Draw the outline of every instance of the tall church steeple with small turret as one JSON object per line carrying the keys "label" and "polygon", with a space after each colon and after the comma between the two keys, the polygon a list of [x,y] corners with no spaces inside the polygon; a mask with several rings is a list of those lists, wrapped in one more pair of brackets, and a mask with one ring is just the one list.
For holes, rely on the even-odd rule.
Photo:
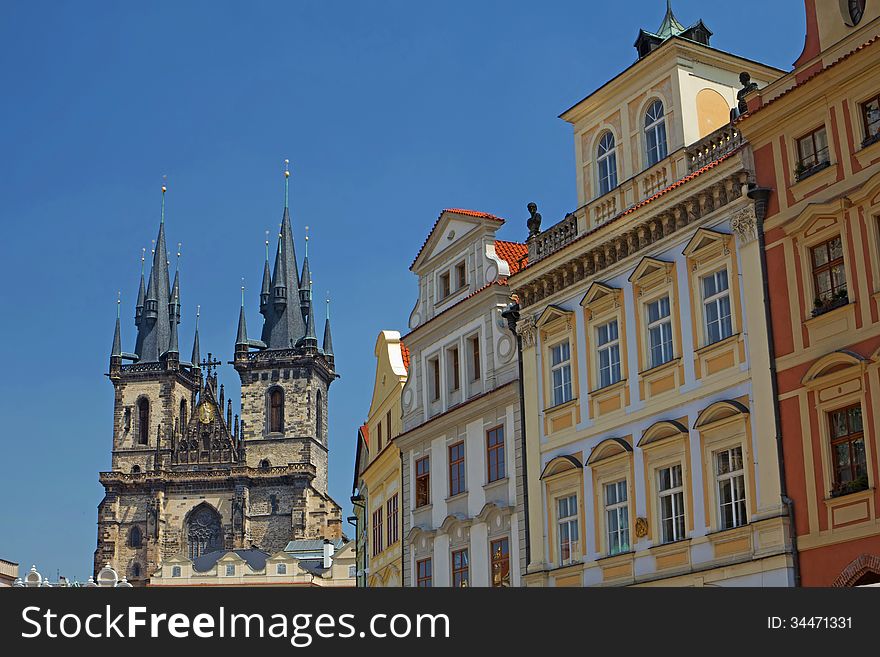
{"label": "tall church steeple with small turret", "polygon": [[218,381],[217,366],[222,364],[210,352],[202,362],[197,310],[190,363],[181,359],[179,330],[182,314],[180,255],[172,283],[166,241],[165,203],[166,187],[162,187],[162,209],[148,276],[144,251],[134,319],[137,334],[133,353],[124,352],[119,300],[108,374],[115,390],[111,468],[98,476],[106,492],[98,510],[98,533],[95,572],[108,563],[135,585],[144,584],[169,559],[196,559],[212,551],[255,547],[274,554],[295,539],[338,538],[342,533],[340,507],[327,494],[327,392],[336,375],[332,356],[317,348],[309,283],[307,305],[302,294],[288,206],[286,171],[284,209],[273,275],[269,271],[268,245],[258,306],[264,319],[260,341],[248,338],[244,285],[232,361],[241,378],[241,419],[233,413],[233,399],[225,399],[224,388]]}

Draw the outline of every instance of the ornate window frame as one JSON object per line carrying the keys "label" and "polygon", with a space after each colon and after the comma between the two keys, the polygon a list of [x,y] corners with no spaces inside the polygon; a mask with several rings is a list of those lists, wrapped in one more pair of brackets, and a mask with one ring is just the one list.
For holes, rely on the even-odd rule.
{"label": "ornate window frame", "polygon": [[[597,554],[607,557],[624,555],[634,551],[635,535],[635,470],[631,435],[623,438],[608,438],[597,444],[592,450],[587,460],[587,466],[592,473],[594,530],[594,547]],[[608,544],[607,523],[605,508],[605,485],[616,482],[626,480],[628,512],[629,549],[612,555]]]}
{"label": "ornate window frame", "polygon": [[[689,283],[688,290],[691,309],[691,328],[694,344],[695,379],[700,379],[724,372],[737,371],[746,360],[743,308],[741,302],[740,278],[736,250],[736,237],[731,234],[700,228],[695,233],[682,252],[686,259]],[[706,312],[703,294],[703,279],[723,269],[727,271],[731,318],[731,336],[709,343]]]}
{"label": "ornate window frame", "polygon": [[[644,257],[629,277],[635,303],[635,329],[637,334],[638,354],[639,390],[640,398],[645,401],[666,394],[674,393],[684,382],[684,369],[682,361],[682,346],[680,300],[675,263],[661,260],[651,257]],[[672,334],[673,356],[668,362],[651,368],[649,359],[648,304],[668,295],[670,306],[670,322]]]}
{"label": "ornate window frame", "polygon": [[[551,568],[573,565],[581,562],[586,552],[586,531],[584,501],[584,470],[581,460],[581,453],[569,455],[557,456],[547,463],[540,476],[544,488],[546,528],[549,550],[547,560]],[[578,511],[579,544],[570,564],[558,564],[559,551],[557,507],[557,499],[576,495]]]}
{"label": "ornate window frame", "polygon": [[[701,411],[694,422],[693,429],[699,433],[702,463],[704,515],[709,532],[743,533],[757,513],[755,459],[752,442],[752,430],[748,397],[739,399],[717,401]],[[745,524],[732,528],[723,529],[721,525],[720,507],[715,464],[717,454],[722,451],[741,446],[744,471],[748,520]],[[714,540],[713,544],[718,547],[720,541]],[[726,553],[730,553],[729,545]]]}
{"label": "ornate window frame", "polygon": [[[578,341],[576,336],[575,313],[556,306],[551,305],[544,310],[536,322],[541,348],[543,403],[543,429],[546,436],[573,429],[580,422]],[[566,340],[569,342],[571,371],[572,398],[568,401],[554,406],[552,396],[551,349]]]}
{"label": "ornate window frame", "polygon": [[[628,360],[627,333],[624,291],[595,281],[589,287],[580,304],[583,309],[586,347],[585,352],[585,365],[588,375],[588,417],[595,418],[624,410],[630,404],[630,396],[628,384]],[[618,328],[618,342],[620,354],[620,380],[605,387],[600,387],[598,348],[596,333],[599,327],[616,320]]]}

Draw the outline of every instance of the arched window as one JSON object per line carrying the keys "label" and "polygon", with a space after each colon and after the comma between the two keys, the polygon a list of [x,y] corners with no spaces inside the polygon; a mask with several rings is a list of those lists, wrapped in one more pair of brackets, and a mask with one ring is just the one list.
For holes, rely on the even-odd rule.
{"label": "arched window", "polygon": [[279,388],[275,388],[270,392],[269,401],[269,433],[283,433],[284,429],[284,398],[283,391]]}
{"label": "arched window", "polygon": [[140,473],[141,471],[141,469],[139,465],[133,465],[131,468],[131,473]]}
{"label": "arched window", "polygon": [[180,433],[184,435],[187,424],[187,403],[186,399],[181,399],[180,404],[180,410],[179,414],[180,424]]}
{"label": "arched window", "polygon": [[647,164],[650,167],[667,157],[667,139],[664,110],[662,102],[656,99],[648,108],[645,115],[645,126],[646,144]]}
{"label": "arched window", "polygon": [[599,195],[604,195],[617,187],[617,172],[615,140],[612,132],[606,132],[600,140],[598,148],[597,159],[599,186]]}
{"label": "arched window", "polygon": [[316,396],[316,439],[323,442],[323,400],[321,391],[319,390]]}
{"label": "arched window", "polygon": [[131,574],[133,578],[137,578],[141,576],[141,569],[140,564],[136,563],[132,565]]}
{"label": "arched window", "polygon": [[146,445],[148,444],[149,436],[149,401],[145,398],[141,398],[138,402],[138,440],[139,444]]}
{"label": "arched window", "polygon": [[142,545],[142,534],[141,530],[138,525],[131,528],[129,535],[129,547],[134,548],[140,548]]}
{"label": "arched window", "polygon": [[270,461],[267,459],[262,459],[259,464],[260,469],[267,469],[271,467]]}
{"label": "arched window", "polygon": [[202,504],[194,509],[190,514],[186,522],[187,527],[188,553],[189,558],[193,560],[202,555],[222,548],[222,530],[221,519],[216,510],[206,504]]}

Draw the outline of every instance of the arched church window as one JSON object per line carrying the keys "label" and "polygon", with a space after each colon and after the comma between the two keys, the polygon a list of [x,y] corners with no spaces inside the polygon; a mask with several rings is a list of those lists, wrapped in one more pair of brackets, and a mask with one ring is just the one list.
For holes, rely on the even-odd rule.
{"label": "arched church window", "polygon": [[321,391],[319,390],[316,395],[316,440],[323,441],[323,400]]}
{"label": "arched church window", "polygon": [[135,563],[132,567],[131,573],[133,578],[137,578],[141,576],[141,568],[139,564]]}
{"label": "arched church window", "polygon": [[138,402],[138,442],[142,445],[147,445],[149,440],[149,401],[145,398],[141,398]]}
{"label": "arched church window", "polygon": [[615,139],[613,135],[610,131],[606,131],[600,140],[597,153],[597,158],[599,185],[599,194],[602,195],[606,194],[617,187],[617,171]]}
{"label": "arched church window", "polygon": [[141,472],[141,469],[139,465],[133,465],[131,468],[131,473],[135,474]]}
{"label": "arched church window", "polygon": [[138,548],[142,547],[142,534],[141,530],[137,525],[131,528],[129,535],[129,546],[132,548]]}
{"label": "arched church window", "polygon": [[187,403],[185,399],[181,399],[180,404],[180,430],[181,434],[185,433],[187,422]]}
{"label": "arched church window", "polygon": [[192,511],[187,521],[188,557],[193,560],[204,554],[220,549],[222,545],[222,528],[220,516],[214,509],[206,505],[201,505]]}
{"label": "arched church window", "polygon": [[284,398],[283,391],[279,388],[275,388],[270,392],[269,409],[269,431],[272,433],[283,433],[284,429],[284,417],[283,406]]}
{"label": "arched church window", "polygon": [[267,459],[262,459],[259,464],[260,469],[267,469],[271,467],[270,461]]}

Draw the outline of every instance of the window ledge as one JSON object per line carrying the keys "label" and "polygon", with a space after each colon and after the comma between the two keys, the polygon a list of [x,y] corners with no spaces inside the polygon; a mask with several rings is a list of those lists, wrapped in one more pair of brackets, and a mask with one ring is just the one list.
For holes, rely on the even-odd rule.
{"label": "window ledge", "polygon": [[844,297],[838,297],[823,303],[819,306],[814,306],[811,312],[811,318],[815,318],[827,314],[845,306],[849,305],[850,301],[848,295]]}
{"label": "window ledge", "polygon": [[595,559],[595,562],[606,566],[611,565],[616,561],[625,562],[632,560],[635,554],[635,549],[629,549],[629,550],[611,555],[607,554],[599,557]]}
{"label": "window ledge", "polygon": [[648,552],[654,556],[662,556],[669,553],[673,553],[689,549],[691,538],[683,538],[675,541],[663,543],[659,543],[648,548]]}
{"label": "window ledge", "polygon": [[509,477],[505,476],[485,484],[483,486],[484,491],[486,491],[505,486],[509,483]]}
{"label": "window ledge", "polygon": [[736,333],[725,338],[696,349],[694,353],[697,355],[702,355],[736,342],[741,337],[741,333]]}
{"label": "window ledge", "polygon": [[795,183],[799,183],[816,174],[832,166],[830,161],[825,161],[812,166],[799,172],[795,170]]}
{"label": "window ledge", "polygon": [[552,406],[545,408],[543,412],[546,413],[554,412],[571,406],[575,406],[578,402],[578,398],[576,397],[568,401]]}
{"label": "window ledge", "polygon": [[426,511],[430,511],[432,508],[432,502],[427,504],[413,507],[412,513],[421,513]]}
{"label": "window ledge", "polygon": [[676,357],[666,362],[638,373],[640,377],[649,376],[663,371],[666,369],[671,369],[675,366],[679,365],[682,357]]}
{"label": "window ledge", "polygon": [[873,136],[869,136],[864,139],[861,144],[861,150],[866,149],[875,144],[880,143],[880,133]]}
{"label": "window ledge", "polygon": [[454,502],[461,499],[465,499],[468,495],[468,491],[466,490],[451,496],[446,497],[444,501],[447,503]]}
{"label": "window ledge", "polygon": [[599,388],[589,391],[589,394],[594,396],[599,395],[621,389],[626,387],[627,379],[621,379],[621,380],[603,387]]}
{"label": "window ledge", "polygon": [[829,494],[829,496],[825,498],[824,502],[833,504],[839,501],[845,500],[848,502],[859,499],[872,497],[875,490],[873,487],[867,487],[861,489],[836,495]]}
{"label": "window ledge", "polygon": [[847,308],[855,305],[855,302],[849,302],[842,305],[831,308],[816,315],[812,315],[803,324],[809,327],[815,324],[821,324],[830,317],[832,317],[843,314]]}

